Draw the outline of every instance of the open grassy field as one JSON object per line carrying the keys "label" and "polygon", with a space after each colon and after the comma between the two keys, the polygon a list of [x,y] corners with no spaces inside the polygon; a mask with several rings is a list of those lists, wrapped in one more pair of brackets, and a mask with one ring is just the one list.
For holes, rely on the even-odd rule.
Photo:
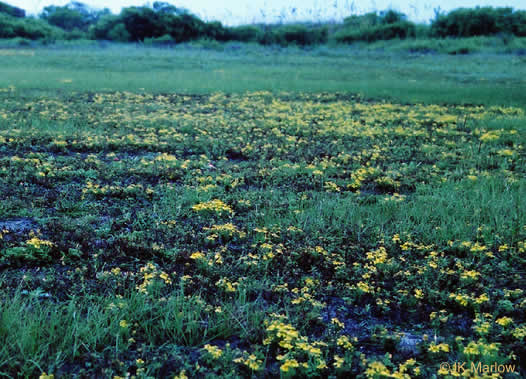
{"label": "open grassy field", "polygon": [[482,54],[463,56],[361,50],[349,48],[281,49],[229,44],[206,49],[195,46],[159,49],[129,46],[0,49],[0,375],[10,377],[244,377],[296,377],[425,378],[458,376],[515,378],[526,376],[526,150],[526,57],[518,55]]}

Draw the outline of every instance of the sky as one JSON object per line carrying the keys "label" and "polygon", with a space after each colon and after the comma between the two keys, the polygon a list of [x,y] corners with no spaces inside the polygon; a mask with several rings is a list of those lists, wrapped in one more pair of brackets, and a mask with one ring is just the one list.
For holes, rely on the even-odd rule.
{"label": "sky", "polygon": [[[390,0],[239,0],[159,0],[185,8],[206,21],[216,20],[220,21],[225,25],[235,25],[259,22],[300,21],[339,21],[352,14],[362,14],[370,11],[391,9],[403,12],[413,21],[420,22],[427,22],[434,17],[434,10],[440,8],[443,12],[462,7],[488,6],[499,7],[509,6],[515,9],[526,9],[526,0],[428,0],[424,1],[408,0],[394,2]],[[1,0],[26,10],[30,14],[39,14],[43,7],[49,5],[65,5],[72,0]],[[111,0],[79,0],[96,8],[110,8],[113,13],[119,13],[122,7],[144,5],[148,0]]]}

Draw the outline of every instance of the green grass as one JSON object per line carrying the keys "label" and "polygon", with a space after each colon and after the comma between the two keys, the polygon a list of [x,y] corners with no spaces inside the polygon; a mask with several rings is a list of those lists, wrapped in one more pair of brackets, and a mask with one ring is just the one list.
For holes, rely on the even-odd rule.
{"label": "green grass", "polygon": [[[40,89],[45,88],[63,91],[133,91],[195,93],[209,93],[218,91],[239,93],[258,90],[315,92],[334,91],[360,93],[367,97],[392,99],[406,102],[491,104],[525,106],[523,93],[526,87],[524,61],[522,56],[497,54],[491,52],[465,56],[450,56],[446,54],[417,55],[400,52],[393,48],[381,52],[385,43],[368,48],[356,47],[318,48],[308,51],[292,48],[286,49],[234,44],[220,45],[224,51],[204,49],[197,45],[187,45],[170,49],[160,49],[120,45],[103,48],[87,46],[48,49],[38,48],[31,50],[35,55],[0,55],[1,71],[0,87],[12,86],[25,89]],[[72,80],[66,84],[62,80]]]}
{"label": "green grass", "polygon": [[0,371],[6,377],[37,377],[45,373],[61,377],[201,377],[345,377],[374,378],[407,372],[410,377],[448,377],[439,367],[444,361],[513,365],[518,378],[524,373],[526,234],[526,128],[522,56],[485,53],[463,56],[444,54],[421,55],[405,52],[406,45],[318,48],[309,51],[230,44],[204,49],[203,42],[167,50],[121,45],[103,47],[70,45],[0,50]]}

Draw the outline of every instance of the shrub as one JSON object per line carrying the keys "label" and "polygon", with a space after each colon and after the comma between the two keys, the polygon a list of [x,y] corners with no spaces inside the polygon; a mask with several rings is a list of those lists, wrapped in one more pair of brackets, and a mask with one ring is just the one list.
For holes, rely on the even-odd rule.
{"label": "shrub", "polygon": [[88,39],[88,34],[85,32],[76,28],[71,31],[66,33],[64,33],[64,38],[67,40],[71,40]]}
{"label": "shrub", "polygon": [[326,27],[316,28],[309,28],[303,25],[286,25],[275,30],[274,32],[275,38],[277,43],[283,46],[286,46],[290,44],[296,44],[301,46],[325,43],[327,40],[328,31]]}
{"label": "shrub", "polygon": [[257,36],[258,38],[257,42],[265,45],[278,44],[282,46],[287,46],[293,44],[301,46],[321,44],[327,42],[328,36],[328,31],[327,27],[317,27],[299,24],[290,24],[286,25],[269,27],[260,31]]}
{"label": "shrub", "polygon": [[130,7],[124,9],[121,13],[120,17],[133,41],[142,41],[146,38],[153,37],[159,37],[166,34],[166,26],[160,23],[160,19],[157,13],[149,7]]}
{"label": "shrub", "polygon": [[229,29],[223,27],[221,23],[216,21],[217,22],[211,22],[205,23],[204,28],[204,33],[206,38],[213,39],[219,41],[227,41],[231,40],[231,35]]}
{"label": "shrub", "polygon": [[206,24],[197,17],[188,13],[184,13],[176,16],[172,16],[166,19],[166,32],[172,36],[177,42],[183,42],[200,38],[206,36]]}
{"label": "shrub", "polygon": [[40,17],[45,20],[50,24],[61,28],[68,31],[72,31],[74,29],[85,29],[87,26],[87,21],[81,13],[76,10],[70,9],[66,6],[62,7],[53,6],[49,6],[44,8],[44,10]]}
{"label": "shrub", "polygon": [[228,28],[229,39],[242,42],[257,42],[263,39],[264,32],[261,28],[254,26],[240,26],[236,27]]}
{"label": "shrub", "polygon": [[51,40],[64,38],[64,33],[59,29],[51,26],[44,21],[30,18],[24,18],[24,19],[12,17],[5,14],[0,14],[0,38],[12,38],[19,37],[32,40],[43,39]]}
{"label": "shrub", "polygon": [[380,23],[383,24],[393,24],[401,22],[406,20],[407,16],[403,13],[392,10],[388,10],[386,11],[380,12],[379,19]]}
{"label": "shrub", "polygon": [[103,16],[110,14],[110,10],[106,9],[99,11],[92,10],[85,4],[78,2],[72,2],[67,5],[62,7],[53,5],[45,7],[40,17],[51,25],[56,26],[67,31],[72,31],[76,29],[84,32],[88,31],[89,26],[94,24]]}
{"label": "shrub", "polygon": [[93,39],[102,40],[111,40],[123,42],[130,40],[130,36],[126,29],[124,24],[119,16],[109,14],[100,18],[97,23],[90,27],[90,34]]}
{"label": "shrub", "polygon": [[455,37],[465,37],[491,35],[502,33],[514,34],[520,36],[526,35],[526,11],[515,11],[511,8],[476,7],[471,9],[465,8],[460,8],[452,11],[447,14],[437,14],[431,25],[431,31],[433,36],[440,37],[454,36]]}
{"label": "shrub", "polygon": [[377,13],[373,12],[358,16],[352,16],[345,19],[343,28],[337,31],[333,37],[337,42],[350,43],[357,41],[362,41],[373,42],[379,40],[388,40],[397,38],[402,39],[418,36],[425,36],[427,31],[425,26],[419,26],[407,20],[407,15],[393,10],[388,10]]}
{"label": "shrub", "polygon": [[416,27],[414,23],[407,21],[401,21],[391,24],[380,24],[376,26],[355,30],[351,28],[347,28],[339,31],[334,34],[334,38],[337,42],[350,43],[357,41],[362,41],[373,42],[379,40],[388,40],[397,38],[404,39],[411,37],[415,37],[416,33]]}
{"label": "shrub", "polygon": [[526,11],[516,11],[511,15],[510,19],[511,27],[511,31],[513,34],[517,36],[526,37]]}
{"label": "shrub", "polygon": [[125,26],[122,22],[116,24],[108,31],[107,38],[108,39],[112,41],[121,42],[127,42],[131,40],[131,37],[127,30]]}
{"label": "shrub", "polygon": [[91,34],[94,39],[105,39],[117,41],[143,41],[147,39],[153,40],[161,38],[165,39],[170,35],[171,41],[182,42],[205,37],[212,38],[219,40],[229,40],[225,30],[219,22],[205,23],[197,17],[185,11],[163,3],[156,2],[153,9],[148,7],[133,7],[125,8],[119,16],[109,15],[101,17],[96,24],[91,27]]}
{"label": "shrub", "polygon": [[0,2],[0,13],[3,13],[12,16],[12,17],[23,18],[25,17],[25,10],[18,8],[2,2]]}

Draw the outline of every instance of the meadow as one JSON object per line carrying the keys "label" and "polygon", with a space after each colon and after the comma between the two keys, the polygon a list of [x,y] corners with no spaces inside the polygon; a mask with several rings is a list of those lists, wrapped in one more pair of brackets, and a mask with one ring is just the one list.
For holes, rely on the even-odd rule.
{"label": "meadow", "polygon": [[338,377],[379,378],[524,377],[526,347],[526,152],[526,58],[519,54],[484,53],[467,55],[425,54],[380,48],[282,48],[204,42],[166,49],[132,45],[99,44],[0,49],[0,375],[8,377],[177,377]]}

